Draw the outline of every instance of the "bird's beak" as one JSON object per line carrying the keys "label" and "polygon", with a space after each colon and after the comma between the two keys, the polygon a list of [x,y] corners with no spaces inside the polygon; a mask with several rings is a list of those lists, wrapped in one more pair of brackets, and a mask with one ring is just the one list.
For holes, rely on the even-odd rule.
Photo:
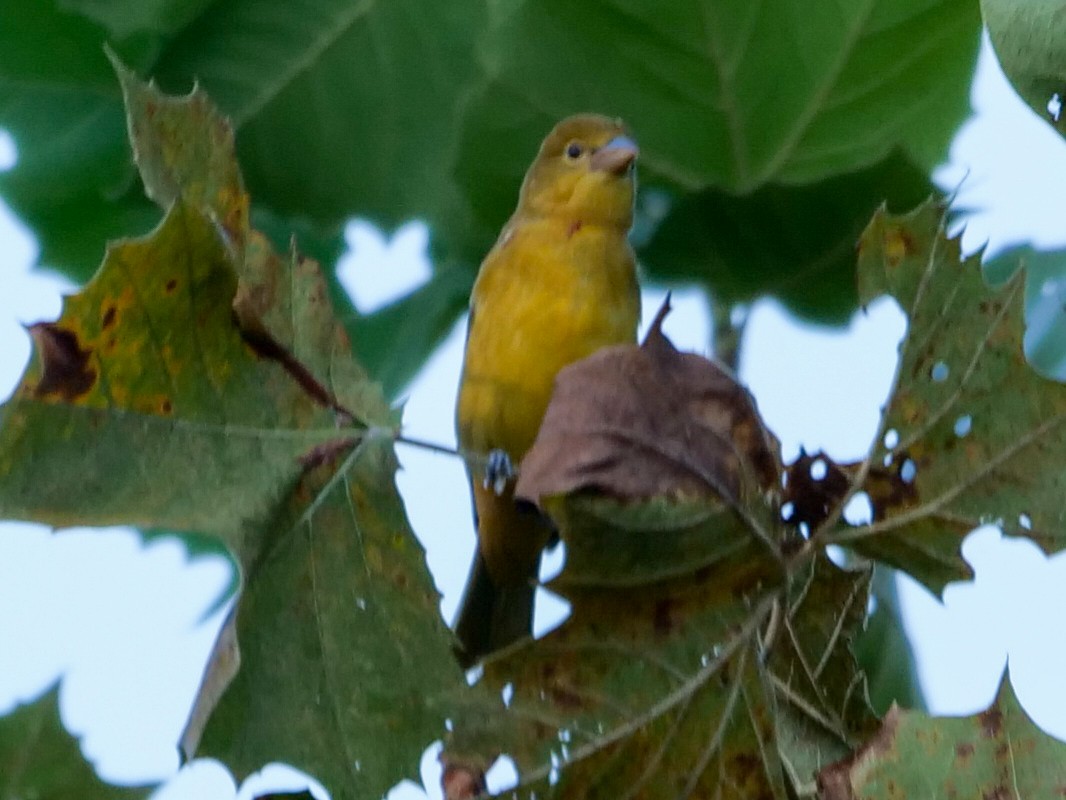
{"label": "bird's beak", "polygon": [[636,143],[627,136],[620,135],[613,138],[606,144],[594,151],[590,159],[591,170],[608,172],[619,176],[624,174],[640,153]]}

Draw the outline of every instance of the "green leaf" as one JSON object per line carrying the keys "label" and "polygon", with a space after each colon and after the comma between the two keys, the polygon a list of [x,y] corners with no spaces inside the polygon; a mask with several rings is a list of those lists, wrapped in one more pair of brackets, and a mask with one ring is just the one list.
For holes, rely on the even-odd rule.
{"label": "green leaf", "polygon": [[647,797],[710,796],[742,786],[746,796],[785,797],[775,736],[776,700],[760,655],[759,635],[770,613],[776,566],[740,521],[716,502],[689,502],[675,506],[661,499],[623,506],[605,498],[573,496],[548,501],[568,550],[566,568],[550,586],[571,602],[571,615],[560,627],[540,639],[508,648],[486,662],[482,687],[509,697],[506,706],[463,716],[449,745],[447,763],[480,763],[470,754],[503,751],[518,763],[522,779],[519,796],[634,796]]}
{"label": "green leaf", "polygon": [[449,177],[444,165],[456,106],[475,69],[469,55],[482,25],[480,5],[468,2],[443,5],[425,0],[397,3],[348,2],[344,0],[319,0],[307,6],[239,0],[214,4],[167,46],[153,73],[165,87],[186,89],[194,76],[236,124],[243,172],[256,199],[281,215],[308,215],[321,224],[336,224],[356,213],[389,226],[427,213]]}
{"label": "green leaf", "polygon": [[1025,361],[1022,345],[1022,276],[1018,273],[999,290],[990,290],[982,279],[979,256],[961,259],[959,242],[944,235],[942,208],[930,201],[904,217],[878,212],[860,241],[859,274],[860,297],[865,304],[886,293],[897,299],[909,319],[909,330],[901,346],[897,377],[870,460],[865,486],[874,509],[874,523],[832,537],[839,542],[852,541],[858,551],[903,569],[938,593],[949,580],[967,578],[971,572],[959,553],[963,535],[982,523],[997,523],[1007,534],[1028,537],[1050,554],[1066,548],[1066,532],[1061,523],[1061,484],[1066,463],[1066,388],[1038,376]]}
{"label": "green leaf", "polygon": [[[186,751],[221,757],[240,778],[260,768],[263,762],[280,759],[317,775],[338,798],[380,795],[404,777],[417,777],[419,757],[426,746],[444,735],[448,695],[467,688],[451,651],[451,636],[441,620],[423,552],[408,525],[392,479],[396,466],[387,426],[382,435],[352,440],[337,439],[310,453],[303,463],[317,465],[303,476],[274,517],[257,533],[262,546],[242,559],[243,586],[236,617],[235,644],[222,643],[221,657],[208,669],[185,741]],[[348,355],[345,340],[329,309],[322,278],[313,262],[297,259],[290,265],[272,256],[261,238],[249,238],[249,291],[261,309],[260,319],[286,350],[316,375],[329,376],[328,388],[348,408],[367,409],[380,425],[394,424],[393,414]],[[240,652],[240,670],[234,678],[234,653]]]}
{"label": "green leaf", "polygon": [[1063,36],[1066,31],[1061,5],[1053,0],[1030,0],[1024,3],[1016,3],[1009,0],[981,0],[980,6],[992,43],[1001,66],[1019,94],[1039,116],[1046,120],[1061,134],[1066,133],[1066,116],[1052,114],[1048,107],[1054,96],[1062,100],[1066,77],[1066,47],[1063,43]]}
{"label": "green leaf", "polygon": [[12,400],[0,407],[0,516],[60,524],[128,524],[215,533],[239,553],[249,524],[267,518],[304,469],[299,459],[314,447],[338,436],[332,416],[276,363],[259,357],[243,339],[231,310],[237,283],[229,252],[215,225],[198,211],[177,203],[153,236],[111,247],[99,272],[83,291],[66,299],[60,320],[32,327],[36,353]]}
{"label": "green leaf", "polygon": [[[353,450],[307,475],[266,536],[270,544],[260,559],[248,565],[237,618],[241,668],[211,716],[196,754],[220,758],[242,779],[271,760],[281,760],[317,776],[336,798],[380,797],[404,777],[417,780],[422,750],[445,735],[445,723],[456,696],[468,689],[451,651],[451,637],[438,612],[439,597],[426,568],[423,550],[410,529],[392,479],[397,464],[388,440],[366,439]],[[218,673],[208,672],[203,692],[210,693]]]}
{"label": "green leaf", "polygon": [[[115,32],[124,58],[172,88],[186,91],[197,78],[234,120],[245,177],[259,207],[285,220],[306,219],[328,234],[354,214],[388,227],[415,217],[432,224],[435,264],[472,273],[514,205],[519,181],[544,133],[568,111],[598,110],[621,114],[633,125],[643,145],[642,171],[649,186],[670,191],[683,206],[759,192],[805,186],[824,198],[834,190],[822,182],[881,165],[892,152],[925,172],[942,159],[955,128],[965,115],[980,21],[969,0],[874,0],[840,9],[784,0],[736,8],[699,0],[654,9],[622,0],[580,4],[515,1],[487,6],[467,0],[443,5],[422,0],[382,3],[317,0],[309,7],[251,1],[155,0],[139,5],[62,0],[85,16],[56,12],[17,15],[11,37],[0,31],[0,53],[9,45],[10,81],[0,71],[0,123],[12,130],[20,149],[20,165],[0,182],[0,190],[40,237],[45,261],[84,277],[91,270],[99,240],[145,230],[145,204],[131,188],[117,93],[107,81],[99,46]],[[843,279],[781,284],[785,274],[822,274],[809,258],[800,265],[731,263],[726,276],[753,275],[752,287],[709,282],[717,291],[746,297],[765,284],[800,311],[824,319],[841,319],[853,296]],[[746,230],[765,231],[765,240],[788,241],[795,230],[747,220]],[[434,329],[448,328],[455,309],[449,295],[434,310]],[[437,335],[411,341],[411,351],[424,360]],[[51,30],[61,31],[77,45],[58,47]],[[31,86],[18,75],[34,69],[41,73]],[[699,263],[700,252],[687,251],[686,263]],[[105,214],[96,201],[114,201]],[[386,374],[390,389],[403,381]]]}
{"label": "green leaf", "polygon": [[[468,689],[451,651],[451,637],[437,612],[438,601],[421,548],[410,529],[393,482],[396,465],[391,443],[398,417],[352,357],[348,341],[330,306],[326,284],[316,263],[293,252],[287,260],[277,256],[266,237],[248,227],[248,201],[233,153],[229,125],[201,93],[169,99],[118,66],[130,106],[130,132],[149,193],[162,203],[195,204],[219,224],[211,228],[231,260],[230,291],[216,299],[244,347],[244,357],[265,359],[277,372],[259,377],[266,390],[273,378],[299,398],[283,433],[306,446],[289,462],[296,471],[290,483],[276,489],[270,513],[244,521],[241,540],[226,539],[241,568],[242,585],[237,607],[220,636],[182,739],[182,748],[190,757],[197,751],[225,759],[240,778],[279,758],[318,775],[338,798],[380,796],[403,778],[416,777],[422,749],[444,734],[448,695]],[[169,339],[198,343],[200,332],[192,322],[181,326],[161,325]],[[228,497],[208,502],[210,513],[224,518],[244,497]],[[257,409],[267,421],[279,417],[278,403],[263,402]],[[307,433],[319,428],[314,447],[306,447]],[[251,473],[265,465],[258,463],[244,467]]]}
{"label": "green leaf", "polygon": [[646,245],[640,249],[641,261],[653,278],[669,281],[698,282],[723,303],[745,303],[767,293],[776,296],[794,311],[818,319],[844,321],[857,304],[854,277],[854,244],[877,207],[887,200],[907,209],[927,198],[934,188],[926,172],[898,153],[868,168],[815,183],[791,186],[767,185],[744,197],[714,189],[684,196],[671,208]]}
{"label": "green leaf", "polygon": [[879,732],[852,756],[823,770],[819,777],[820,797],[829,800],[873,800],[902,797],[1055,797],[1066,781],[1066,745],[1041,731],[1024,712],[1005,674],[993,705],[979,714],[961,718],[938,718],[894,707],[887,715]]}
{"label": "green leaf", "polygon": [[[435,3],[379,4],[321,0],[314,9],[256,3],[186,2],[160,0],[134,9],[86,0],[66,0],[86,17],[44,7],[6,19],[0,50],[0,123],[11,131],[19,147],[19,165],[0,185],[11,206],[38,230],[45,260],[79,276],[87,276],[101,240],[138,231],[145,203],[125,190],[130,186],[119,95],[107,74],[102,49],[108,33],[85,16],[112,27],[152,34],[121,41],[117,49],[142,70],[148,67],[167,85],[185,90],[198,78],[236,121],[245,173],[260,205],[280,217],[307,218],[332,229],[355,213],[389,225],[450,205],[454,195],[444,163],[452,144],[453,111],[476,68],[469,58],[483,13],[476,3],[444,8]],[[60,221],[103,216],[84,238],[73,240]],[[106,215],[93,214],[93,199],[119,200]],[[77,197],[59,219],[47,214],[66,196]],[[39,52],[59,53],[57,58],[39,59]],[[62,48],[49,35],[63,34]],[[56,182],[58,191],[48,191],[47,182]]]}
{"label": "green leaf", "polygon": [[116,800],[146,797],[151,787],[118,787],[102,782],[82,754],[77,739],[65,730],[59,717],[58,687],[54,686],[44,695],[33,702],[21,706],[8,715],[0,718],[0,800],[22,800],[29,797],[38,800],[65,800],[76,797],[82,800]]}
{"label": "green leaf", "polygon": [[[844,6],[814,6],[781,0],[756,5],[691,2],[654,7],[621,0],[579,4],[550,2],[514,2],[494,6],[482,56],[490,85],[479,101],[492,108],[504,97],[503,116],[508,123],[520,119],[532,138],[567,113],[593,109],[620,115],[638,132],[646,172],[693,190],[713,186],[745,194],[771,182],[806,183],[873,165],[899,146],[916,161],[931,168],[944,154],[950,135],[967,111],[967,91],[978,43],[979,17],[973,3],[959,0],[874,1]],[[575,79],[573,64],[582,64],[580,80]],[[480,132],[469,131],[466,148]]]}
{"label": "green leaf", "polygon": [[657,581],[686,576],[699,569],[713,567],[750,550],[752,543],[728,506],[711,502],[676,502],[660,497],[637,504],[620,505],[610,500],[590,497],[573,500],[558,498],[545,501],[553,520],[577,545],[568,552],[566,570],[550,585],[565,594],[566,587],[636,587]]}
{"label": "green leaf", "polygon": [[[770,3],[725,5],[698,0],[661,7],[616,0],[579,4],[550,0],[495,5],[483,51],[487,78],[465,109],[455,173],[476,221],[492,235],[512,211],[522,175],[544,132],[565,114],[592,109],[623,116],[641,143],[640,173],[645,197],[656,194],[651,203],[637,205],[648,227],[661,218],[662,190],[675,199],[661,231],[640,253],[653,278],[698,282],[728,302],[746,302],[763,293],[774,293],[800,314],[840,322],[855,308],[850,251],[870,212],[884,199],[910,206],[929,194],[928,171],[944,157],[954,131],[968,111],[968,90],[978,43],[979,17],[971,2],[870,2],[839,8],[776,0]],[[468,258],[488,249],[490,237],[469,254]],[[582,64],[580,81],[571,74],[575,63]]]}
{"label": "green leaf", "polygon": [[108,55],[120,81],[127,112],[127,127],[135,159],[147,196],[165,209],[180,198],[192,205],[211,212],[229,235],[242,244],[248,227],[249,203],[234,151],[234,134],[229,121],[219,113],[214,103],[198,88],[185,97],[169,97],[141,81],[109,50]]}

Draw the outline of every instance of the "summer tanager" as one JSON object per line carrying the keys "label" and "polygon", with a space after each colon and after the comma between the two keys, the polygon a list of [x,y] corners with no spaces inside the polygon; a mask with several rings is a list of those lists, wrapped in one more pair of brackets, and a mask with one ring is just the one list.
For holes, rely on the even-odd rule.
{"label": "summer tanager", "polygon": [[455,625],[465,664],[531,633],[534,591],[541,554],[552,534],[551,525],[532,508],[515,505],[512,464],[518,464],[533,443],[549,401],[558,370],[608,345],[635,341],[640,305],[634,254],[626,238],[632,223],[635,188],[633,165],[638,149],[619,120],[585,113],[562,120],[546,137],[522,184],[516,209],[482,264],[471,295],[469,327],[457,407],[457,439],[465,451],[486,456],[489,469],[469,468],[478,538],[478,548]]}

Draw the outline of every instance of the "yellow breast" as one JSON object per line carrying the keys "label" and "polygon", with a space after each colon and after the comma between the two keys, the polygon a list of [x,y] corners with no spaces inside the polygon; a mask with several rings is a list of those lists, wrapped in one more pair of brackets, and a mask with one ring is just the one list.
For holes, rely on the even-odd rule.
{"label": "yellow breast", "polygon": [[552,218],[540,218],[511,224],[483,264],[471,297],[471,315],[457,414],[458,436],[462,447],[483,453],[500,447],[517,462],[532,445],[549,400],[557,371],[607,345],[634,341],[639,317],[639,297],[633,253],[621,230]]}

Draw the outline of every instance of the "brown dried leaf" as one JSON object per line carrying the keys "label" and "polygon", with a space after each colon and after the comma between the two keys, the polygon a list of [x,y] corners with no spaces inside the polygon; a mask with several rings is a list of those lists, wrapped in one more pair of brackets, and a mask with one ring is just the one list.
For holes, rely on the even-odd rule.
{"label": "brown dried leaf", "polygon": [[[851,486],[852,478],[848,471],[848,465],[838,465],[823,452],[809,454],[802,450],[797,459],[786,467],[786,480],[782,499],[784,504],[792,503],[792,514],[786,519],[793,525],[807,524],[812,531],[828,518],[830,514],[843,499]],[[825,475],[816,479],[813,474],[814,466],[819,463],[825,466]]]}
{"label": "brown dried leaf", "polygon": [[76,333],[65,329],[54,323],[37,323],[28,328],[41,361],[41,377],[33,392],[36,397],[45,398],[53,394],[68,402],[75,402],[92,389],[98,373],[91,363],[92,349],[83,349]]}
{"label": "brown dried leaf", "polygon": [[591,489],[624,500],[666,496],[718,496],[733,505],[743,505],[751,490],[777,487],[780,473],[779,444],[761,421],[753,399],[728,370],[699,355],[679,352],[660,330],[669,306],[668,299],[657,315],[643,344],[609,347],[561,371],[537,439],[521,465],[516,496],[539,505],[542,498]]}

